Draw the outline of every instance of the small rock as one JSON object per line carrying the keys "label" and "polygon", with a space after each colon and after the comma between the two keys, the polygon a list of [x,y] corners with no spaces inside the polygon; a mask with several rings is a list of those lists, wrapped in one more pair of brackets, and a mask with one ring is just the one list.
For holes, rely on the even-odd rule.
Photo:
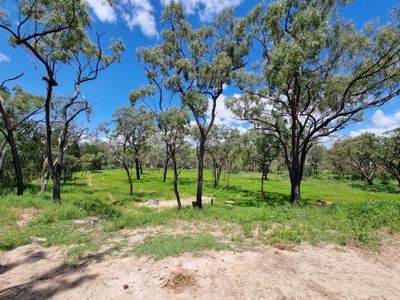
{"label": "small rock", "polygon": [[235,201],[225,201],[225,204],[230,205],[234,205],[235,203]]}
{"label": "small rock", "polygon": [[160,200],[156,199],[151,198],[153,199],[148,199],[147,202],[148,204],[155,205],[159,205],[159,201]]}
{"label": "small rock", "polygon": [[124,284],[123,286],[123,290],[124,288],[125,290],[129,288],[130,287],[126,284]]}
{"label": "small rock", "polygon": [[33,237],[32,235],[31,239],[33,243],[45,243],[47,240],[47,238]]}
{"label": "small rock", "polygon": [[322,206],[329,206],[333,205],[333,202],[322,200],[317,200],[317,205]]}

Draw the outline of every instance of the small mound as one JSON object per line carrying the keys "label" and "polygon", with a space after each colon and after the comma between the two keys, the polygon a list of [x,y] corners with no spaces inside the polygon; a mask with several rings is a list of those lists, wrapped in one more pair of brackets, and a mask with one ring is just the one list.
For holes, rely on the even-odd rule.
{"label": "small mound", "polygon": [[167,280],[164,286],[168,288],[177,294],[184,292],[187,289],[195,285],[196,282],[193,275],[191,274],[186,273],[182,272],[172,272],[170,276]]}

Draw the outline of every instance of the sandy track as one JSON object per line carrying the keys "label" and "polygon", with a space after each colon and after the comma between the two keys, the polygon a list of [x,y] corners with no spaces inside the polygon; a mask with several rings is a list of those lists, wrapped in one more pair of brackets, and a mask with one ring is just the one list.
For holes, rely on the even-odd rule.
{"label": "sandy track", "polygon": [[[177,203],[176,200],[160,200],[158,205],[150,204],[146,202],[136,204],[139,206],[142,206],[157,209],[161,209],[177,207]],[[195,198],[183,198],[182,197],[181,202],[182,207],[190,206],[191,207],[192,206],[192,202],[196,200]],[[204,196],[202,197],[203,203],[204,204],[211,204],[212,198],[210,197]]]}
{"label": "sandy track", "polygon": [[390,238],[380,253],[330,245],[318,247],[306,246],[296,247],[293,252],[269,247],[259,251],[250,251],[238,253],[227,251],[220,252],[208,251],[199,256],[186,255],[157,261],[138,257],[115,258],[97,256],[98,261],[75,268],[64,265],[63,249],[59,248],[42,248],[38,246],[25,246],[3,254],[0,258],[0,299],[191,299],[332,299],[399,299],[400,291],[400,239]]}

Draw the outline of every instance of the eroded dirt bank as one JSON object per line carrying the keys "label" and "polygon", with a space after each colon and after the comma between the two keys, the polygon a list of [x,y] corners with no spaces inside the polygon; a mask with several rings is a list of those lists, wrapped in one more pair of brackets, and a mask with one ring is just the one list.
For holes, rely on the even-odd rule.
{"label": "eroded dirt bank", "polygon": [[317,299],[321,298],[334,299],[400,299],[400,240],[392,238],[386,240],[381,252],[371,252],[363,250],[330,245],[317,247],[309,246],[301,246],[289,250],[281,250],[271,247],[258,251],[235,252],[227,251],[217,252],[209,251],[197,256],[189,254],[157,261],[132,256],[123,258],[116,258],[99,255],[94,258],[98,261],[75,267],[64,265],[64,249],[55,247],[45,248],[34,245],[25,246],[2,254],[0,258],[0,299],[174,299],[187,299],[191,298],[206,299]]}

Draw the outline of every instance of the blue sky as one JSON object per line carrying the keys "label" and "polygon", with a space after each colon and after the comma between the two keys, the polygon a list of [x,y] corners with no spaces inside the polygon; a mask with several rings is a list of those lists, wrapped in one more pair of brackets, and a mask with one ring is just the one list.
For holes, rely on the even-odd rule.
{"label": "blue sky", "polygon": [[[106,7],[103,0],[85,0],[89,3],[91,15],[93,19],[93,30],[99,32],[106,32],[108,37],[122,37],[126,46],[126,50],[122,58],[122,62],[113,66],[101,74],[97,80],[86,85],[83,89],[84,95],[94,103],[91,126],[95,128],[97,124],[111,120],[112,112],[118,107],[129,104],[128,95],[131,90],[147,83],[142,68],[136,60],[136,48],[150,46],[159,42],[160,16],[163,6],[170,0],[116,0],[117,8]],[[24,76],[18,81],[27,91],[39,94],[45,94],[44,83],[40,80],[41,76],[34,67],[27,53],[20,49],[13,49],[7,43],[7,34],[0,30],[0,80],[24,72]],[[340,133],[346,135],[356,135],[362,132],[368,131],[380,134],[389,129],[400,126],[400,99],[398,98],[378,109],[372,109],[366,112],[364,121],[347,128]],[[223,8],[234,7],[238,16],[245,16],[258,1],[254,0],[183,0],[190,21],[196,26],[206,23]],[[364,22],[379,17],[382,23],[386,22],[389,10],[400,2],[396,0],[354,0],[352,4],[342,9],[341,15],[347,19],[351,19],[360,28]],[[55,91],[62,96],[71,93],[71,73],[62,70],[57,80],[63,84]],[[218,107],[219,123],[232,122],[233,115],[221,103]],[[6,0],[3,5],[7,8],[11,0]],[[227,88],[226,97],[232,91]]]}

